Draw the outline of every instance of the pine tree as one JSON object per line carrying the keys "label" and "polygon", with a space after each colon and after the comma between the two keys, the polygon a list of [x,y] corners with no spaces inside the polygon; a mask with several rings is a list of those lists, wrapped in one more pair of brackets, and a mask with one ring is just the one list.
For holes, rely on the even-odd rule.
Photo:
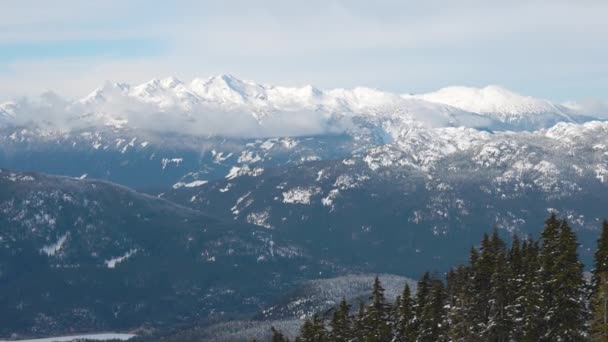
{"label": "pine tree", "polygon": [[485,233],[481,243],[479,255],[475,263],[471,265],[472,275],[472,281],[471,285],[475,294],[472,298],[473,301],[471,311],[471,316],[473,329],[472,333],[476,336],[483,336],[488,327],[489,310],[490,308],[488,304],[490,300],[491,290],[491,281],[495,264],[496,246],[500,244],[494,238],[494,235],[492,239]]}
{"label": "pine tree", "polygon": [[594,287],[598,286],[600,282],[599,279],[601,274],[608,271],[608,221],[604,219],[602,226],[602,230],[600,234],[600,237],[597,242],[597,247],[596,251],[594,255],[594,265],[592,283]]}
{"label": "pine tree", "polygon": [[394,317],[394,336],[397,341],[413,341],[415,338],[415,333],[413,324],[414,314],[414,310],[413,301],[411,297],[411,291],[409,285],[406,283],[403,291],[401,295],[397,300],[395,304]]}
{"label": "pine tree", "polygon": [[560,223],[555,214],[553,212],[546,221],[541,237],[540,263],[541,303],[540,301],[541,312],[540,312],[543,322],[541,326],[544,330],[540,332],[540,336],[543,340],[550,341],[555,337],[556,329],[555,325],[557,309],[557,301],[556,294],[558,285],[556,277],[558,271],[556,261],[560,252],[559,250],[558,239],[560,227]]}
{"label": "pine tree", "polygon": [[289,341],[287,338],[286,339],[282,333],[273,327],[271,327],[271,331],[272,335],[271,340],[273,342],[287,342]]}
{"label": "pine tree", "polygon": [[417,341],[422,342],[436,342],[447,341],[447,327],[445,324],[445,289],[442,281],[438,279],[432,279],[429,284],[429,288],[428,295],[422,306],[421,313],[418,319],[419,323],[417,327]]}
{"label": "pine tree", "polygon": [[350,306],[343,297],[338,307],[334,312],[330,325],[331,331],[328,336],[331,341],[340,342],[345,342],[349,341],[353,338],[352,329],[353,329],[352,322],[350,315]]}
{"label": "pine tree", "polygon": [[352,332],[354,336],[357,336],[357,341],[361,340],[361,336],[364,336],[365,330],[365,324],[364,320],[365,316],[365,306],[363,302],[360,302],[358,312],[354,320],[353,327],[353,332]]}
{"label": "pine tree", "polygon": [[[451,341],[458,342],[462,342],[474,340],[478,336],[473,334],[475,330],[473,326],[474,316],[474,299],[475,294],[472,285],[472,272],[470,267],[460,266],[447,276],[447,307],[446,320],[449,327],[448,331],[448,335]],[[470,261],[476,260],[477,251],[472,249]]]}
{"label": "pine tree", "polygon": [[514,236],[512,246],[509,252],[508,262],[509,274],[509,279],[507,283],[508,291],[508,303],[505,309],[507,318],[509,322],[509,340],[516,341],[525,341],[525,332],[529,322],[526,316],[529,305],[528,288],[535,279],[538,268],[536,263],[537,257],[537,253],[534,248],[528,246],[534,242],[524,240],[522,243],[517,236]]}
{"label": "pine tree", "polygon": [[[591,302],[593,317],[589,321],[585,310],[589,303],[582,272],[584,268],[578,257],[576,236],[566,221],[560,221],[552,214],[545,222],[540,241],[529,239],[521,241],[515,236],[509,250],[496,231],[491,236],[485,235],[479,249],[471,248],[469,266],[460,266],[447,273],[445,287],[442,280],[425,273],[419,281],[414,300],[407,284],[393,307],[387,302],[379,278],[375,278],[369,305],[361,304],[358,315],[353,319],[349,314],[350,308],[344,298],[336,310],[330,323],[331,331],[327,332],[318,316],[305,322],[297,341],[366,341],[466,342],[479,340],[498,342],[520,341],[525,342],[547,341],[564,342],[587,341],[591,336],[594,341],[608,341],[608,241],[608,223],[604,222],[596,253]],[[284,339],[281,334],[273,329],[273,338]],[[594,328],[590,336],[587,331],[588,323]]]}
{"label": "pine tree", "polygon": [[[543,292],[544,305],[549,304],[545,308],[544,325],[546,329],[541,337],[544,341],[584,341],[586,336],[585,325],[585,315],[583,267],[578,258],[577,250],[578,244],[574,233],[565,220],[560,222],[556,234],[552,237],[556,240],[547,242],[551,245],[555,245],[556,250],[547,252],[554,257],[551,274],[545,275],[548,282],[551,298],[547,298]],[[547,259],[547,254],[542,256]]]}
{"label": "pine tree", "polygon": [[592,319],[591,325],[593,341],[608,341],[608,272],[604,272],[599,274],[598,278],[596,280],[598,284],[595,288],[591,299]]}
{"label": "pine tree", "polygon": [[319,342],[328,341],[327,336],[327,332],[325,328],[322,320],[319,316],[315,314],[311,320],[306,320],[303,325],[300,332],[300,336],[298,338],[298,342]]}
{"label": "pine tree", "polygon": [[521,341],[528,342],[534,342],[539,341],[542,333],[543,321],[541,306],[542,304],[542,270],[540,256],[540,248],[538,242],[530,240],[524,247],[522,256],[524,264],[524,281],[521,296],[516,299],[516,303],[519,303],[522,307],[523,312],[521,318],[518,318],[521,328]]}
{"label": "pine tree", "polygon": [[594,265],[592,283],[592,295],[591,299],[592,319],[591,325],[592,331],[592,337],[594,341],[608,341],[608,221],[605,220],[602,225],[602,231],[597,243],[597,248],[594,257]]}
{"label": "pine tree", "polygon": [[416,291],[416,296],[414,304],[414,317],[412,323],[412,328],[414,331],[415,340],[419,340],[418,339],[420,335],[422,320],[423,311],[426,306],[430,296],[430,289],[431,283],[430,274],[427,272],[425,272],[417,284]]}
{"label": "pine tree", "polygon": [[520,241],[517,235],[514,235],[511,247],[508,253],[508,280],[506,285],[507,287],[507,303],[505,307],[505,314],[509,323],[509,327],[508,340],[521,340],[521,324],[519,324],[524,314],[522,305],[517,300],[523,294],[524,286],[524,270],[522,246]]}
{"label": "pine tree", "polygon": [[390,317],[391,307],[387,302],[384,295],[384,288],[382,287],[378,277],[375,277],[372,289],[372,295],[370,298],[371,303],[365,308],[363,319],[363,322],[365,341],[390,341],[392,337],[392,331],[390,321]]}
{"label": "pine tree", "polygon": [[510,327],[509,318],[506,313],[506,308],[509,303],[508,285],[510,280],[508,267],[504,249],[500,246],[496,246],[497,250],[495,256],[493,273],[490,281],[489,312],[487,327],[483,335],[486,341],[491,341],[502,342],[507,341]]}

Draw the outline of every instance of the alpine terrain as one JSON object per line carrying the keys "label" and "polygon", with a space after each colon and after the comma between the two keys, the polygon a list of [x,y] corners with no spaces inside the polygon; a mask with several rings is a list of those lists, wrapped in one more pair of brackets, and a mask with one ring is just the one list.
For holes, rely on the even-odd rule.
{"label": "alpine terrain", "polygon": [[142,335],[195,326],[199,335],[211,340],[247,340],[274,325],[294,336],[303,320],[329,311],[343,299],[351,306],[365,300],[378,273],[392,303],[407,282],[415,290],[414,280],[427,270],[442,273],[469,260],[469,250],[484,233],[495,230],[502,239],[538,237],[550,212],[566,219],[578,238],[581,261],[590,269],[602,220],[608,215],[608,112],[590,113],[574,103],[561,104],[516,93],[502,87],[449,87],[425,94],[399,94],[368,88],[322,90],[313,86],[287,87],[260,84],[224,75],[183,82],[172,76],[136,85],[108,82],[81,99],[68,99],[52,93],[0,103],[0,337],[26,337],[102,331],[133,331]]}

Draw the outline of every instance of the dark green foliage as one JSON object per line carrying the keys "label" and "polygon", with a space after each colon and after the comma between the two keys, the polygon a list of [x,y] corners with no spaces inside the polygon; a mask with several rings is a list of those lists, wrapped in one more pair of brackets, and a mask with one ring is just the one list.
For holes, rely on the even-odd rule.
{"label": "dark green foliage", "polygon": [[597,243],[597,249],[594,258],[594,265],[592,283],[592,292],[591,301],[592,317],[591,324],[593,341],[608,341],[608,221],[604,221],[602,227],[602,231]]}
{"label": "dark green foliage", "polygon": [[384,295],[384,289],[381,285],[377,276],[373,282],[372,295],[370,298],[371,303],[365,308],[363,315],[361,318],[363,331],[360,332],[362,335],[365,341],[387,341],[391,339],[392,331],[390,320],[391,307],[387,302]]}
{"label": "dark green foliage", "polygon": [[[335,312],[331,322],[329,336],[331,341],[410,341],[425,342],[458,341],[463,342],[479,340],[497,342],[524,341],[589,341],[586,293],[586,286],[583,276],[583,266],[578,257],[576,236],[567,222],[552,215],[547,219],[539,242],[529,239],[521,240],[515,236],[510,247],[503,241],[496,230],[490,235],[484,235],[479,248],[471,249],[469,264],[456,267],[446,274],[445,281],[426,272],[418,283],[414,298],[412,298],[409,286],[405,286],[402,294],[391,306],[385,299],[383,289],[378,278],[374,281],[369,304],[362,305],[356,317],[349,317],[349,307],[344,300]],[[606,308],[608,301],[608,223],[604,223],[602,236],[598,241],[594,274],[594,296],[591,302],[594,310],[593,335],[594,341],[607,341],[608,331]],[[301,332],[310,331],[312,322],[308,321]],[[301,339],[301,341],[321,341],[312,339]]]}
{"label": "dark green foliage", "polygon": [[396,339],[410,341],[415,339],[415,333],[413,321],[415,316],[414,313],[414,302],[411,296],[411,291],[409,285],[406,284],[402,293],[402,295],[397,298],[393,315],[394,319],[394,331]]}
{"label": "dark green foliage", "polygon": [[329,325],[331,330],[329,337],[331,341],[340,342],[345,342],[349,341],[353,338],[352,331],[352,319],[350,316],[350,306],[344,298],[340,303],[339,307],[335,310],[331,321]]}
{"label": "dark green foliage", "polygon": [[301,342],[319,342],[328,341],[327,332],[325,328],[324,323],[321,318],[317,315],[313,315],[312,319],[305,321],[301,328],[300,335],[296,339],[296,341]]}
{"label": "dark green foliage", "polygon": [[418,319],[417,332],[417,341],[424,342],[437,342],[447,340],[446,332],[446,327],[444,323],[445,310],[444,306],[445,300],[445,293],[443,281],[436,279],[432,279],[429,284],[429,289],[428,296],[421,307]]}
{"label": "dark green foliage", "polygon": [[271,327],[272,336],[271,339],[272,342],[287,342],[289,341],[287,338],[286,339],[282,333],[273,327]]}

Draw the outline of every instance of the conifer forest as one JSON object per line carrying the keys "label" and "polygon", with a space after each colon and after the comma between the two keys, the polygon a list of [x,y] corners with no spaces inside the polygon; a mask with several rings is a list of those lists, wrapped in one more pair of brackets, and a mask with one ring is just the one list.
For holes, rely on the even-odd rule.
{"label": "conifer forest", "polygon": [[[484,235],[479,246],[471,248],[468,264],[456,266],[444,275],[426,272],[418,282],[415,290],[406,284],[401,295],[392,303],[385,298],[383,286],[376,276],[368,302],[355,307],[344,300],[329,312],[316,314],[304,322],[296,342],[346,341],[414,341],[423,342],[452,341],[535,342],[608,341],[608,222],[604,220],[598,241],[591,274],[586,274],[577,253],[577,238],[568,222],[552,214],[546,221],[541,235],[538,239],[514,237],[510,243],[505,242],[496,231],[490,235]],[[272,328],[272,342],[288,341],[281,331]]]}

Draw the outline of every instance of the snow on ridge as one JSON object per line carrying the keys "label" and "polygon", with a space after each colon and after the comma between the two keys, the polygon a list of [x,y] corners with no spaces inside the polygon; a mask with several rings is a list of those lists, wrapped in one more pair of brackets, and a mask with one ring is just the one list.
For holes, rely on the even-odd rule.
{"label": "snow on ridge", "polygon": [[55,243],[45,246],[44,247],[40,249],[40,252],[45,254],[48,256],[53,256],[62,249],[64,244],[66,241],[69,234],[70,233],[66,233],[60,237]]}
{"label": "snow on ridge", "polygon": [[[336,125],[335,117],[350,116],[408,118],[431,127],[461,126],[506,129],[494,124],[494,120],[507,124],[517,124],[517,129],[535,129],[561,121],[572,121],[569,113],[577,113],[576,107],[555,104],[547,100],[517,94],[499,86],[489,86],[482,88],[460,87],[447,87],[432,93],[416,95],[403,95],[365,87],[342,89],[321,90],[309,85],[298,87],[285,87],[259,84],[252,81],[241,80],[231,75],[220,75],[207,78],[196,78],[187,84],[173,77],[152,80],[135,86],[118,83],[107,83],[79,101],[71,102],[66,100],[41,98],[38,107],[32,105],[35,101],[8,102],[0,106],[0,119],[19,122],[20,115],[25,117],[35,109],[44,109],[52,104],[55,110],[65,110],[69,122],[82,120],[86,123],[117,127],[128,125],[138,126],[160,124],[155,129],[167,130],[185,128],[197,131],[203,130],[205,134],[248,134],[266,136],[307,135],[326,131],[329,125]],[[168,115],[157,117],[146,116],[144,125],[141,112]],[[234,128],[236,121],[242,122],[246,129]],[[282,116],[286,113],[292,117],[297,116],[298,120],[287,120]],[[221,117],[228,125],[214,125]],[[535,119],[527,118],[529,114],[544,114]],[[217,113],[227,114],[217,118]],[[303,120],[311,121],[303,126]]]}
{"label": "snow on ridge", "polygon": [[492,85],[481,88],[458,86],[447,87],[431,93],[416,95],[414,97],[429,101],[448,105],[468,111],[478,113],[501,113],[514,115],[518,115],[526,113],[532,113],[561,112],[558,107],[547,100],[520,95],[500,86]]}
{"label": "snow on ridge", "polygon": [[178,189],[184,187],[188,188],[199,187],[208,183],[208,181],[204,180],[196,180],[188,183],[184,182],[178,182],[173,185],[173,189]]}
{"label": "snow on ridge", "polygon": [[172,164],[176,166],[177,168],[183,162],[183,158],[163,158],[161,161],[162,168],[163,170],[167,168],[168,166]]}
{"label": "snow on ridge", "polygon": [[296,187],[282,193],[283,197],[283,203],[290,204],[306,204],[306,205],[311,203],[311,197],[321,192],[321,189],[318,187]]}
{"label": "snow on ridge", "polygon": [[269,208],[262,211],[256,212],[252,212],[247,215],[246,220],[248,223],[252,224],[269,229],[272,229],[273,227],[268,221],[270,218],[270,210]]}
{"label": "snow on ridge", "polygon": [[137,250],[139,249],[132,249],[128,251],[123,255],[119,257],[108,259],[110,260],[105,260],[104,262],[107,267],[111,269],[115,268],[118,264],[126,260],[139,251]]}
{"label": "snow on ridge", "polygon": [[243,165],[242,167],[238,167],[236,166],[232,167],[228,174],[225,177],[226,179],[231,180],[241,176],[246,175],[254,177],[256,177],[262,174],[264,170],[263,168],[259,167],[254,168],[252,169],[247,165]]}
{"label": "snow on ridge", "polygon": [[9,173],[7,177],[5,174],[3,178],[4,178],[12,182],[28,182],[33,181],[36,179],[35,178],[29,175],[21,175],[13,173]]}

